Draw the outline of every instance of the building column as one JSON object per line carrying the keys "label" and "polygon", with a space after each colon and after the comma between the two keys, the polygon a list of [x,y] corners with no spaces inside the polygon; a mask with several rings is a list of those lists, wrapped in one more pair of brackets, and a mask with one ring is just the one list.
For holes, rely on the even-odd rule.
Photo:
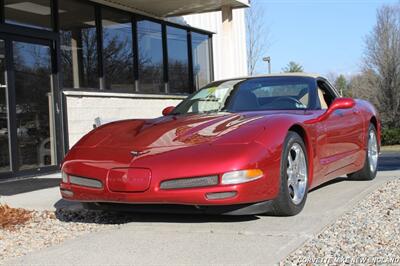
{"label": "building column", "polygon": [[223,69],[224,69],[222,78],[229,78],[234,77],[235,73],[234,72],[234,60],[235,54],[234,56],[233,31],[233,15],[231,6],[222,6],[222,38],[223,42],[222,59]]}

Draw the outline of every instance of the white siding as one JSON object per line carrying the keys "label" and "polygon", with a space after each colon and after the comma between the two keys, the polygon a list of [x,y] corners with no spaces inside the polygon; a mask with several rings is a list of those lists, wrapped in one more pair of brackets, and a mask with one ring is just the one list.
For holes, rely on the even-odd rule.
{"label": "white siding", "polygon": [[69,146],[72,147],[80,138],[93,129],[93,125],[95,124],[95,119],[99,117],[103,124],[109,122],[126,119],[141,118],[153,118],[160,117],[164,108],[168,106],[175,106],[182,100],[175,98],[156,99],[152,98],[140,98],[136,96],[132,97],[112,97],[104,97],[94,94],[89,97],[72,95],[66,97],[69,138]]}
{"label": "white siding", "polygon": [[223,53],[226,52],[222,31],[222,16],[221,11],[183,16],[183,21],[191,26],[209,31],[214,32],[213,39],[214,76],[215,80],[247,75],[247,65],[246,44],[245,21],[245,9],[233,9],[232,29],[233,59],[233,67],[224,64],[223,59]]}

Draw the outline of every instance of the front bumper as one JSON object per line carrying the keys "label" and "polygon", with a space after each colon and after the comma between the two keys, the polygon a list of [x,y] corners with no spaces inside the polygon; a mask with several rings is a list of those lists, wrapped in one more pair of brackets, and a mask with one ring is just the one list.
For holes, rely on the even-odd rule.
{"label": "front bumper", "polygon": [[[60,188],[62,197],[67,200],[85,202],[119,203],[132,204],[169,204],[205,206],[214,205],[234,205],[260,202],[272,199],[277,195],[277,191],[276,186],[271,185],[269,178],[263,177],[263,178],[246,183],[235,185],[218,185],[207,187],[196,188],[178,189],[163,190],[157,185],[152,186],[147,190],[143,192],[114,192],[108,189],[106,185],[101,189],[90,188],[67,183],[61,183]],[[226,193],[228,197],[220,199],[215,199],[207,196],[214,193]]]}
{"label": "front bumper", "polygon": [[194,205],[185,205],[163,204],[132,204],[110,203],[85,203],[84,206],[91,210],[100,210],[118,212],[150,213],[196,214],[215,215],[253,215],[273,212],[272,201],[265,201],[261,202],[244,204],[204,206]]}
{"label": "front bumper", "polygon": [[[246,145],[224,145],[211,147],[207,145],[164,151],[154,151],[133,160],[129,164],[109,159],[113,156],[117,157],[112,149],[102,151],[100,148],[86,149],[80,149],[70,155],[64,163],[62,170],[68,174],[100,180],[104,184],[100,190],[63,182],[60,186],[63,198],[67,200],[92,203],[118,203],[127,204],[166,205],[219,206],[250,204],[267,201],[275,198],[279,192],[280,160],[280,153],[277,149],[272,153],[266,151],[264,146],[255,143],[250,146]],[[173,189],[161,189],[161,183],[167,180],[218,175],[218,184],[204,187]],[[232,185],[221,185],[222,173],[244,169],[261,169],[265,176],[247,183]],[[117,169],[130,169],[126,176],[127,184],[110,182],[110,173]],[[226,198],[218,199],[207,197],[208,193],[225,193],[235,195]],[[148,175],[144,169],[152,173],[148,184],[142,177]],[[96,157],[106,153],[110,158]],[[130,189],[130,181],[135,183]],[[138,183],[142,184],[136,189]]]}

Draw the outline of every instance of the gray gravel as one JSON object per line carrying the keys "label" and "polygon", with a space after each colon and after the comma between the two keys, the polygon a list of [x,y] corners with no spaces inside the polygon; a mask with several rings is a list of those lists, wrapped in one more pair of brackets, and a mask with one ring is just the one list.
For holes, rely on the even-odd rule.
{"label": "gray gravel", "polygon": [[370,195],[364,200],[357,204],[355,208],[340,218],[313,239],[287,257],[281,264],[288,265],[321,264],[348,264],[373,265],[377,264],[400,265],[400,179],[396,179],[386,183],[385,185]]}
{"label": "gray gravel", "polygon": [[0,266],[4,261],[15,257],[22,256],[33,251],[37,250],[57,244],[69,239],[75,238],[87,233],[114,228],[118,228],[119,224],[125,223],[129,220],[129,216],[111,214],[100,212],[82,210],[74,211],[61,209],[56,212],[44,211],[39,212],[37,211],[33,212],[33,219],[25,225],[17,226],[13,231],[3,230],[0,229]]}

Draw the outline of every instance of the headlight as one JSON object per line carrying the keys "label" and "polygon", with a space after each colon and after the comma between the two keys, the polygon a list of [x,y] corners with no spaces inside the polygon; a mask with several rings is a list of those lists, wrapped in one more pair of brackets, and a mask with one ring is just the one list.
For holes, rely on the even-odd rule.
{"label": "headlight", "polygon": [[61,172],[62,176],[62,182],[64,183],[68,183],[68,174],[63,171]]}
{"label": "headlight", "polygon": [[224,174],[223,174],[221,183],[226,185],[231,184],[237,184],[244,183],[259,179],[260,178],[264,175],[263,171],[259,169],[247,169],[249,170],[244,170],[228,172]]}

